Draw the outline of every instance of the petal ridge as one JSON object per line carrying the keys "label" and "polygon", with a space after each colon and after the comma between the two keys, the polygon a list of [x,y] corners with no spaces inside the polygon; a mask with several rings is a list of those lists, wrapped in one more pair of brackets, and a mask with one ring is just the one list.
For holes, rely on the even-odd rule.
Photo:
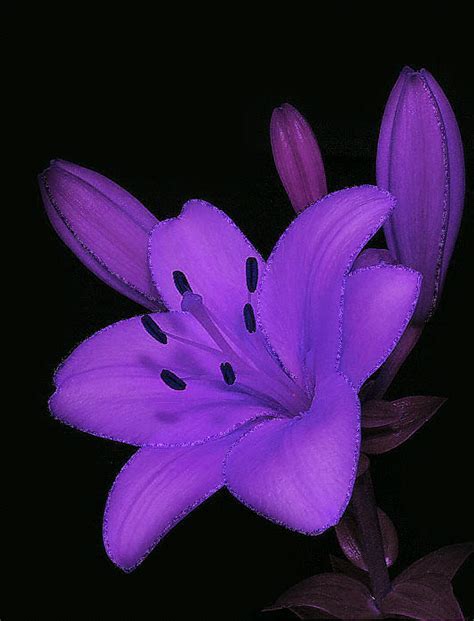
{"label": "petal ridge", "polygon": [[[114,564],[127,573],[135,569],[177,523],[216,492],[223,486],[222,462],[228,445],[232,438],[210,444],[205,448],[182,450],[139,449],[123,466],[117,475],[107,497],[103,522],[103,540],[108,555]],[[184,502],[180,499],[181,493],[164,508],[170,518],[161,524],[158,518],[156,526],[152,526],[152,531],[156,531],[156,536],[150,537],[150,531],[141,534],[141,539],[135,549],[121,554],[116,542],[112,543],[113,538],[120,539],[120,531],[124,526],[124,522],[133,510],[147,509],[151,504],[156,503],[157,494],[163,493],[161,489],[152,489],[148,507],[143,506],[143,491],[150,493],[149,488],[154,478],[162,469],[166,469],[184,459],[186,467],[182,468],[182,472],[189,468],[185,461],[190,459],[194,470],[194,478],[187,480],[189,486],[185,491],[187,500],[194,499],[190,502]],[[144,461],[146,467],[152,471],[145,482],[145,489],[140,491],[138,495],[129,487],[137,473],[133,473],[132,479],[127,480],[127,476],[136,465],[144,467],[139,460]],[[112,526],[113,517],[117,518],[116,509],[113,505],[119,493],[119,504],[126,503],[126,515],[121,515],[118,523]],[[165,502],[175,491],[176,482],[169,489],[165,486]],[[203,471],[200,477],[195,469],[198,469],[203,459],[207,466]],[[178,504],[178,512],[175,512],[172,505]],[[155,457],[159,463],[152,463]],[[138,479],[142,477],[138,470]],[[113,536],[110,530],[115,530]]]}
{"label": "petal ridge", "polygon": [[182,442],[135,441],[129,439],[125,440],[123,436],[104,433],[92,428],[73,423],[54,413],[54,397],[58,398],[61,394],[62,388],[58,387],[48,401],[48,408],[52,418],[72,429],[103,439],[121,443],[140,448],[154,448],[158,449],[185,448],[197,447],[207,443],[221,439],[237,431],[248,424],[252,424],[264,420],[280,419],[282,417],[275,411],[265,410],[262,405],[262,412],[241,422],[237,422],[230,427],[216,433],[204,436],[198,440],[190,440]]}
{"label": "petal ridge", "polygon": [[265,339],[268,348],[280,363],[287,374],[294,380],[304,385],[305,389],[311,392],[314,387],[314,378],[304,377],[299,377],[292,365],[282,355],[272,341],[263,317],[269,305],[269,301],[263,302],[263,298],[276,257],[287,238],[296,226],[300,226],[303,221],[314,216],[315,210],[323,210],[326,202],[332,201],[336,198],[344,200],[349,195],[361,190],[369,190],[374,192],[374,198],[388,200],[387,208],[378,220],[374,222],[367,233],[350,255],[342,275],[339,299],[338,318],[338,342],[334,352],[334,363],[331,370],[336,371],[338,367],[342,338],[343,299],[345,284],[345,279],[349,273],[352,265],[362,249],[390,216],[396,205],[396,198],[388,191],[369,184],[345,188],[327,195],[307,208],[293,220],[277,242],[267,262],[258,288],[257,319],[260,330]]}

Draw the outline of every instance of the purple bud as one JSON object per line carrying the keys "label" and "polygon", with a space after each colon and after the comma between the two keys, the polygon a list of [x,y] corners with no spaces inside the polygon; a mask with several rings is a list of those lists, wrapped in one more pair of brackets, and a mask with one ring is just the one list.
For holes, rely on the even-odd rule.
{"label": "purple bud", "polygon": [[462,144],[459,130],[452,108],[440,87],[427,70],[415,71],[407,67],[402,72],[390,95],[385,110],[379,138],[377,160],[377,184],[394,194],[398,202],[396,209],[384,228],[389,250],[399,262],[415,269],[423,274],[422,290],[414,317],[414,323],[422,324],[430,317],[437,305],[459,229],[463,206],[464,192],[464,164]]}
{"label": "purple bud", "polygon": [[312,129],[304,117],[290,104],[284,104],[273,111],[270,127],[270,132],[273,155],[277,170],[294,209],[298,213],[327,194],[327,188],[323,162],[318,144]]}
{"label": "purple bud", "polygon": [[45,208],[52,225],[63,241],[89,269],[105,282],[120,292],[151,310],[164,310],[163,305],[152,281],[148,263],[148,241],[149,235],[157,220],[140,202],[123,189],[103,176],[88,169],[68,162],[56,160],[38,178]]}

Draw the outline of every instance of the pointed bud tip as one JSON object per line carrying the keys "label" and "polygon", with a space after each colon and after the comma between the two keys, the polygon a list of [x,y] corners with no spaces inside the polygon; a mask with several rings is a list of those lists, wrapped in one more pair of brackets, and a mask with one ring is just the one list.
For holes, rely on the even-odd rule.
{"label": "pointed bud tip", "polygon": [[405,66],[402,70],[400,74],[400,78],[404,78],[406,80],[410,80],[414,83],[419,82],[422,84],[426,84],[427,80],[434,80],[433,76],[426,68],[422,67],[418,69],[415,69],[409,66]]}
{"label": "pointed bud tip", "polygon": [[428,72],[425,68],[421,67],[418,69],[412,67],[408,65],[405,65],[401,71],[401,74],[413,75],[417,75]]}
{"label": "pointed bud tip", "polygon": [[294,106],[287,102],[283,103],[277,109],[282,111],[283,112],[300,114],[296,108]]}
{"label": "pointed bud tip", "polygon": [[49,165],[42,170],[38,175],[38,179],[41,183],[44,177],[53,170],[63,169],[64,165],[70,164],[67,161],[59,158],[54,158],[49,161]]}
{"label": "pointed bud tip", "polygon": [[286,102],[275,108],[272,113],[272,121],[275,120],[286,119],[284,120],[289,121],[293,118],[300,120],[306,121],[301,113],[291,104]]}

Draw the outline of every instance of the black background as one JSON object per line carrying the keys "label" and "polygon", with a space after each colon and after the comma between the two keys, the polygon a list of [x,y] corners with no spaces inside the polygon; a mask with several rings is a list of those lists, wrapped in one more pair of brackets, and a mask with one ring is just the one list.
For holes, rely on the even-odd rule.
{"label": "black background", "polygon": [[[266,256],[294,215],[273,165],[269,139],[269,122],[272,109],[286,100],[296,106],[313,125],[322,151],[330,190],[374,181],[377,132],[386,99],[403,63],[428,67],[443,86],[458,116],[465,143],[468,178],[465,217],[440,308],[392,388],[391,397],[430,393],[450,397],[445,407],[413,439],[391,453],[372,460],[378,504],[392,517],[400,536],[400,556],[393,573],[438,547],[472,539],[471,483],[472,471],[472,407],[466,407],[471,389],[471,368],[463,363],[466,323],[473,310],[466,284],[471,281],[472,231],[472,88],[463,66],[434,55],[401,56],[393,60],[372,58],[369,71],[348,59],[334,67],[322,62],[296,86],[277,80],[272,84],[235,84],[223,90],[217,77],[212,89],[198,83],[176,89],[163,85],[157,72],[134,79],[109,70],[107,62],[95,69],[95,81],[89,81],[89,67],[77,61],[72,70],[55,69],[54,54],[44,71],[38,68],[29,122],[27,186],[31,193],[27,208],[34,249],[28,273],[32,284],[41,284],[34,306],[34,343],[26,363],[35,369],[27,391],[34,396],[27,423],[32,446],[26,486],[27,523],[21,539],[25,545],[12,586],[14,618],[187,619],[286,619],[292,616],[258,612],[291,585],[312,574],[329,570],[328,553],[339,554],[333,530],[313,539],[286,530],[258,517],[222,490],[179,524],[135,572],[126,576],[108,560],[101,541],[101,521],[107,491],[133,448],[84,435],[50,419],[47,409],[54,368],[76,344],[101,327],[141,311],[136,304],[124,298],[90,274],[56,236],[43,213],[35,176],[56,156],[101,171],[137,196],[159,219],[176,215],[185,199],[202,197],[226,211]],[[461,571],[453,584],[467,613],[474,610],[471,563]]]}

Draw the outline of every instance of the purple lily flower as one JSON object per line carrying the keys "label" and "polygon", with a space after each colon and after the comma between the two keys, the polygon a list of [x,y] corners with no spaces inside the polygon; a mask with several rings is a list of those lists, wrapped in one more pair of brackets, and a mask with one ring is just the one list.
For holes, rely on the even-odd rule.
{"label": "purple lily flower", "polygon": [[378,265],[350,272],[355,257],[390,214],[394,204],[392,195],[370,185],[336,192],[305,210],[286,230],[266,264],[257,251],[225,214],[204,201],[192,200],[185,205],[180,216],[156,224],[149,238],[149,259],[153,283],[170,312],[135,317],[105,328],[77,347],[55,374],[56,391],[49,402],[53,416],[88,433],[141,447],[119,474],[109,495],[104,518],[104,544],[112,561],[128,572],[138,565],[157,543],[185,515],[224,485],[243,503],[266,518],[303,533],[318,534],[339,521],[350,498],[359,459],[360,437],[360,406],[357,393],[364,381],[381,365],[397,343],[414,311],[420,286],[420,274],[403,266]]}
{"label": "purple lily flower", "polygon": [[415,324],[422,325],[432,314],[438,303],[457,236],[462,215],[464,194],[464,165],[462,144],[459,129],[452,109],[440,86],[429,72],[424,69],[417,72],[406,66],[402,72],[390,95],[385,110],[380,133],[377,158],[377,184],[393,193],[397,200],[397,209],[384,227],[389,250],[398,261],[423,273],[423,284],[419,302],[414,318]]}
{"label": "purple lily flower", "polygon": [[270,135],[274,161],[281,180],[289,197],[294,209],[298,213],[327,194],[327,187],[324,167],[320,150],[315,136],[308,122],[294,107],[287,103],[273,111],[270,126]]}
{"label": "purple lily flower", "polygon": [[140,202],[119,186],[105,177],[89,169],[65,161],[55,160],[39,177],[39,184],[46,212],[55,230],[63,241],[90,270],[110,286],[150,310],[164,310],[163,305],[153,284],[148,266],[147,249],[149,234],[158,221]]}

